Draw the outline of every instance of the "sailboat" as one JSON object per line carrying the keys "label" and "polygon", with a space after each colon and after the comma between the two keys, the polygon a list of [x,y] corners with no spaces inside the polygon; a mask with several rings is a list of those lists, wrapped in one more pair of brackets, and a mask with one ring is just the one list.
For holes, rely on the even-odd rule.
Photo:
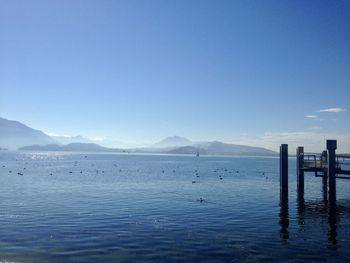
{"label": "sailboat", "polygon": [[199,157],[199,152],[197,150],[196,157]]}

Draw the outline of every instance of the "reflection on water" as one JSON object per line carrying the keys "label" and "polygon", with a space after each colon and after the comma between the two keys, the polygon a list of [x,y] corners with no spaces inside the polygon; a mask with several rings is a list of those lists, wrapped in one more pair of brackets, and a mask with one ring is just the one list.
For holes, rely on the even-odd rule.
{"label": "reflection on water", "polygon": [[337,225],[339,224],[340,214],[347,216],[350,216],[350,210],[348,206],[338,205],[335,200],[327,200],[327,198],[322,200],[311,200],[305,201],[304,196],[300,194],[297,199],[298,223],[302,231],[305,226],[306,219],[317,219],[327,218],[328,226],[328,230],[327,235],[329,243],[328,248],[336,250],[338,242],[337,239]]}
{"label": "reflection on water", "polygon": [[[322,180],[322,188],[321,193],[322,199],[310,200],[305,201],[304,191],[297,191],[296,207],[297,215],[297,221],[299,228],[299,233],[303,233],[308,231],[308,228],[318,221],[326,221],[329,229],[324,234],[328,241],[327,248],[335,252],[330,255],[335,256],[339,256],[338,249],[339,249],[338,230],[340,223],[340,218],[350,218],[350,204],[348,199],[337,201],[335,196],[329,196],[326,176]],[[280,209],[279,215],[280,237],[281,243],[286,243],[289,239],[291,233],[289,229],[290,223],[289,205],[288,198],[288,194],[283,195],[281,192],[279,205]],[[314,233],[315,237],[321,233]],[[350,247],[346,248],[350,249]]]}
{"label": "reflection on water", "polygon": [[327,179],[327,175],[326,175],[322,177],[322,193],[323,199],[325,203],[328,201],[328,188]]}
{"label": "reflection on water", "polygon": [[[290,176],[290,188],[289,199],[298,202],[290,202],[285,198],[280,199],[278,159],[270,158],[244,158],[163,156],[95,154],[35,154],[10,153],[0,155],[0,261],[51,262],[234,262],[280,262],[281,260],[295,262],[325,261],[338,262],[350,262],[350,221],[349,182],[337,185],[339,198],[336,205],[331,205],[322,191],[319,178],[307,177],[305,195],[299,196],[291,189],[297,189],[295,176]],[[296,173],[291,163],[291,175]]]}
{"label": "reflection on water", "polygon": [[305,205],[304,194],[302,193],[298,193],[297,198],[297,209],[298,215],[297,213],[298,224],[300,228],[300,231],[302,231],[304,230],[305,222]]}
{"label": "reflection on water", "polygon": [[337,249],[337,222],[339,217],[338,216],[338,209],[341,209],[341,207],[338,208],[338,207],[335,200],[331,201],[329,201],[328,206],[328,221],[329,225],[328,238],[330,245],[329,247],[332,248]]}
{"label": "reflection on water", "polygon": [[279,212],[280,219],[279,223],[281,228],[280,229],[280,237],[282,241],[285,241],[289,239],[289,233],[288,229],[289,225],[289,211],[288,196],[284,196],[282,195],[280,199],[280,214]]}

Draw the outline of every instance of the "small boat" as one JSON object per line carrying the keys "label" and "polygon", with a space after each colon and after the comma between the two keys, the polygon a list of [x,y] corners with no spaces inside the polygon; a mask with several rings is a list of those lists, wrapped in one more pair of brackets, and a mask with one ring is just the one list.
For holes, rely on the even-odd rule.
{"label": "small boat", "polygon": [[199,157],[199,152],[197,150],[196,157]]}

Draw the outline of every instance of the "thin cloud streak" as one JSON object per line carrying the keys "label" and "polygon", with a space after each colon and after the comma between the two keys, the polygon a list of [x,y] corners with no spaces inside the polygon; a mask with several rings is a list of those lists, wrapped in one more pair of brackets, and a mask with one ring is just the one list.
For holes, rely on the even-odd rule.
{"label": "thin cloud streak", "polygon": [[70,138],[75,137],[70,135],[64,134],[59,134],[55,133],[47,132],[44,131],[45,134],[52,137],[59,137]]}
{"label": "thin cloud streak", "polygon": [[281,144],[285,143],[289,145],[289,149],[290,154],[293,154],[298,146],[304,146],[306,152],[320,152],[326,149],[326,140],[331,139],[336,139],[338,142],[338,147],[337,152],[342,153],[346,153],[350,152],[350,134],[342,133],[329,133],[313,131],[309,130],[310,131],[283,132],[267,132],[258,137],[250,138],[248,137],[239,139],[238,143],[263,147],[279,152],[278,151]]}
{"label": "thin cloud streak", "polygon": [[317,115],[306,115],[305,118],[307,118],[314,119],[318,117]]}
{"label": "thin cloud streak", "polygon": [[328,108],[324,109],[318,110],[318,112],[322,112],[335,113],[343,112],[347,111],[347,109],[341,108]]}

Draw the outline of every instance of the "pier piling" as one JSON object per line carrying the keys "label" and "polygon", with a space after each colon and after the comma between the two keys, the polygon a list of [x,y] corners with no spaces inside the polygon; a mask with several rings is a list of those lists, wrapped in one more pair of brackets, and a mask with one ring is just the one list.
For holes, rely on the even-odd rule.
{"label": "pier piling", "polygon": [[335,151],[337,148],[337,141],[335,140],[327,140],[327,148],[328,154],[327,158],[328,164],[328,172],[327,170],[328,176],[328,191],[329,199],[331,200],[335,200],[336,198],[336,155]]}
{"label": "pier piling", "polygon": [[[327,169],[323,169],[322,186],[323,197],[324,201],[327,201],[328,199],[328,195],[327,191],[328,185],[328,167]],[[327,151],[323,151],[322,154],[321,158],[321,162],[322,164],[327,163],[328,165],[328,162]]]}
{"label": "pier piling", "polygon": [[297,160],[297,188],[298,194],[301,194],[301,196],[304,192],[304,173],[303,169],[304,163],[303,165],[304,159],[303,155],[304,153],[304,147],[300,146],[297,149],[297,154],[296,152]]}
{"label": "pier piling", "polygon": [[280,147],[280,194],[282,199],[287,199],[288,197],[288,145],[286,144],[282,144]]}

